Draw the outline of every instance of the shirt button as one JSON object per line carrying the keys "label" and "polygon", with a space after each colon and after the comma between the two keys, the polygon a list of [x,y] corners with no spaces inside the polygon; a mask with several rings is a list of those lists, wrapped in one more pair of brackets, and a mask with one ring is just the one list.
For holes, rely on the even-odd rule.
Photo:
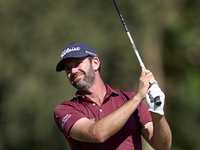
{"label": "shirt button", "polygon": [[93,107],[94,106],[97,104],[93,103]]}
{"label": "shirt button", "polygon": [[102,109],[100,109],[100,112],[102,112]]}
{"label": "shirt button", "polygon": [[82,96],[82,98],[85,98],[85,96]]}

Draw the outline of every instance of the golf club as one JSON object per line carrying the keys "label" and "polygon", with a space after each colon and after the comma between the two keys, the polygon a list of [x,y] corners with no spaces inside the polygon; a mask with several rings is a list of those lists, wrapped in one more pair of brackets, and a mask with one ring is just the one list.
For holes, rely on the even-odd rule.
{"label": "golf club", "polygon": [[[128,29],[121,13],[119,9],[115,0],[113,0],[114,3],[118,13],[123,25],[126,32],[130,41],[132,46],[137,58],[142,69],[146,69],[146,68],[143,62],[142,61],[142,60],[139,54],[134,42],[130,33]],[[154,100],[156,104],[157,105],[159,105],[157,106],[161,105],[160,97],[158,96],[159,97],[155,97]]]}

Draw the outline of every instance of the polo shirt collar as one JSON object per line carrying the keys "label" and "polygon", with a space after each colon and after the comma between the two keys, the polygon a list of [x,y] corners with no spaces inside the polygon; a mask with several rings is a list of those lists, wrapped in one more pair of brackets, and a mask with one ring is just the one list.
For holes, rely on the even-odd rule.
{"label": "polo shirt collar", "polygon": [[111,88],[108,84],[105,83],[106,89],[106,94],[105,99],[108,98],[108,97],[113,95],[114,96],[119,95],[119,90],[115,90]]}
{"label": "polo shirt collar", "polygon": [[[119,90],[115,90],[111,88],[108,84],[104,83],[106,87],[106,92],[105,99],[104,100],[111,96],[115,96],[119,95]],[[77,91],[76,94],[77,101],[88,101],[88,98],[84,98],[87,97],[79,92],[81,91]]]}

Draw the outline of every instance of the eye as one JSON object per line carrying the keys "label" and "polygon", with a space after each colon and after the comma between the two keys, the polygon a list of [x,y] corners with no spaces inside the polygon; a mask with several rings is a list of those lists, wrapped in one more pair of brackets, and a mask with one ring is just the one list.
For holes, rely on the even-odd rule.
{"label": "eye", "polygon": [[68,67],[66,67],[65,70],[66,73],[69,73],[71,69]]}
{"label": "eye", "polygon": [[78,67],[81,63],[81,61],[77,61],[79,62],[76,62],[75,66]]}

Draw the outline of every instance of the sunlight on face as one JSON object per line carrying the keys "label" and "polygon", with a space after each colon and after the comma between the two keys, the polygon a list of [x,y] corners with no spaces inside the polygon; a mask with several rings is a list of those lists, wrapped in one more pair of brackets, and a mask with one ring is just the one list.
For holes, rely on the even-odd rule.
{"label": "sunlight on face", "polygon": [[[81,59],[71,59],[71,61],[67,61],[65,64],[65,70],[67,74],[69,80],[72,85],[76,88],[81,91],[86,91],[90,88],[94,81],[95,77],[95,72],[93,67],[92,66],[92,61],[91,61],[87,58],[88,59],[83,58],[79,58]],[[72,71],[72,69],[74,69],[77,71]]]}

